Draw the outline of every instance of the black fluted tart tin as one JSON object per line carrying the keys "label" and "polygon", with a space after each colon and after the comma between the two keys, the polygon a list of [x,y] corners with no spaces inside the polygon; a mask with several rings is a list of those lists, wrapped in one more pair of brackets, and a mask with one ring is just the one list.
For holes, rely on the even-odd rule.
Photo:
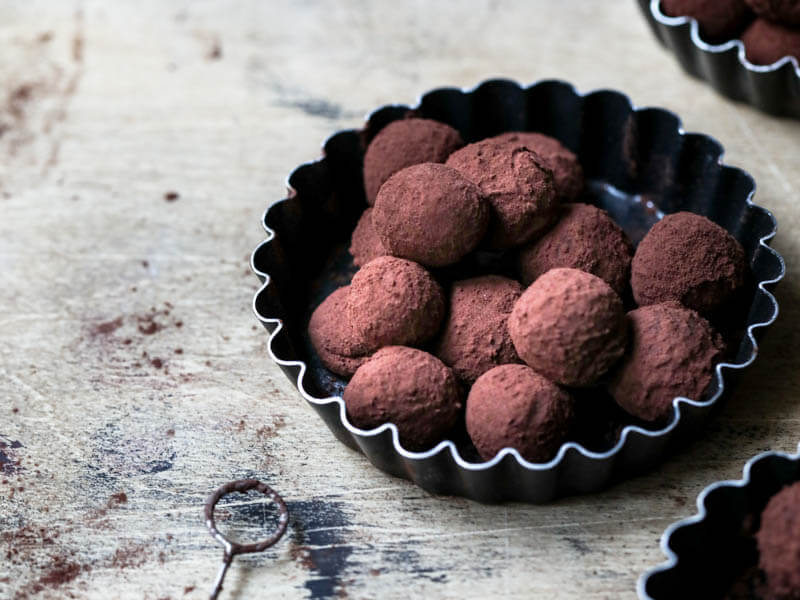
{"label": "black fluted tart tin", "polygon": [[784,487],[800,480],[800,448],[797,453],[767,452],[758,455],[746,463],[741,480],[717,482],[705,488],[697,498],[698,513],[693,516],[675,523],[666,529],[661,539],[661,547],[668,561],[644,573],[638,582],[638,595],[643,600],[662,600],[678,598],[711,600],[725,597],[736,581],[746,589],[757,586],[761,577],[757,570],[758,552],[753,536],[760,526],[760,516],[770,499]]}
{"label": "black fluted tart tin", "polygon": [[[563,495],[592,492],[653,467],[681,440],[695,436],[731,385],[733,375],[756,359],[759,337],[778,315],[778,305],[770,290],[784,276],[784,260],[768,245],[777,228],[773,215],[752,203],[755,183],[745,171],[722,163],[723,147],[709,136],[683,132],[678,116],[659,108],[635,108],[624,94],[606,89],[583,94],[564,81],[546,80],[525,87],[508,80],[488,80],[470,90],[441,87],[423,95],[416,106],[388,105],[371,113],[363,129],[336,132],[324,144],[322,158],[299,166],[288,177],[289,196],[270,205],[263,218],[268,238],[252,253],[252,268],[263,284],[254,297],[254,312],[269,332],[268,352],[339,440],[364,454],[377,468],[396,476],[408,478],[432,493],[463,496],[487,503],[508,500],[542,503]],[[667,425],[652,431],[632,421],[621,422],[612,440],[595,444],[592,440],[565,443],[549,463],[528,463],[513,449],[505,449],[489,462],[479,459],[462,428],[427,452],[411,452],[402,447],[393,423],[365,432],[349,422],[341,395],[347,382],[325,369],[308,342],[307,325],[312,310],[333,290],[348,283],[356,270],[347,251],[349,236],[366,205],[361,163],[366,144],[383,126],[410,113],[446,123],[457,129],[467,143],[510,130],[538,131],[556,138],[578,155],[587,179],[587,195],[580,200],[605,208],[636,244],[663,214],[687,210],[707,216],[732,233],[744,247],[754,277],[752,297],[729,360],[718,365],[711,386],[702,400],[674,399],[674,416]],[[605,399],[587,403],[598,407]]]}
{"label": "black fluted tart tin", "polygon": [[702,39],[696,19],[684,16],[672,17],[661,12],[661,0],[638,0],[640,7],[657,39],[674,54],[685,71],[695,77],[705,80],[720,93],[732,99],[745,102],[770,115],[800,118],[800,67],[796,58],[788,56],[771,65],[756,65],[747,60],[743,43],[736,39],[717,44],[708,43]]}

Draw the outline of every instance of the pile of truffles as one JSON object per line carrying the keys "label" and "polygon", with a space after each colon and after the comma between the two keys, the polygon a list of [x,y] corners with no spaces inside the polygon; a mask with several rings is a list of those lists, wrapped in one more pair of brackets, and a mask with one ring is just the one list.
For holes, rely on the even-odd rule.
{"label": "pile of truffles", "polygon": [[[785,486],[770,498],[763,509],[748,514],[743,521],[739,533],[749,542],[741,546],[742,550],[752,547],[755,552],[747,552],[748,560],[754,561],[743,568],[739,566],[730,587],[724,596],[724,600],[795,600],[800,598],[800,510],[800,481]],[[739,565],[744,561],[744,553],[741,554]],[[736,566],[737,560],[732,560],[732,566]],[[758,486],[753,480],[750,485]]]}
{"label": "pile of truffles", "polygon": [[784,488],[771,498],[761,515],[761,525],[756,537],[759,554],[759,565],[766,578],[766,598],[787,599],[800,598],[800,510],[800,482]]}
{"label": "pile of truffles", "polygon": [[701,35],[707,42],[720,43],[735,39],[741,39],[744,44],[748,61],[757,65],[770,65],[787,56],[793,56],[800,60],[800,0],[661,0],[661,11],[668,16],[690,16],[698,21]]}
{"label": "pile of truffles", "polygon": [[[702,216],[684,212],[666,216],[651,229],[636,251],[622,229],[602,209],[583,203],[584,177],[578,157],[555,139],[536,133],[511,132],[465,145],[456,129],[432,120],[412,117],[387,124],[372,140],[365,153],[363,171],[368,205],[352,233],[350,251],[359,269],[348,286],[337,289],[315,309],[309,323],[309,338],[324,366],[349,381],[343,395],[350,423],[367,430],[390,422],[397,426],[401,444],[408,450],[423,451],[454,435],[454,427],[464,427],[481,460],[491,460],[502,448],[515,448],[528,462],[550,461],[575,428],[577,396],[588,388],[604,389],[633,421],[656,427],[672,419],[675,396],[699,399],[710,383],[724,346],[707,319],[724,310],[744,285],[747,267],[743,248],[726,230]],[[501,256],[512,268],[502,273],[476,270],[479,255]]]}

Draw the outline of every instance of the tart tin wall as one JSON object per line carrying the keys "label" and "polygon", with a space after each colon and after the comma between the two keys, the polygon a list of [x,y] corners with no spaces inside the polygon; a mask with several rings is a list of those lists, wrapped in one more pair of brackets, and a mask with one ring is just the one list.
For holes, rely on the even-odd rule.
{"label": "tart tin wall", "polygon": [[689,17],[669,17],[660,10],[660,0],[639,0],[640,6],[658,40],[675,55],[682,66],[690,75],[707,81],[720,93],[732,99],[746,102],[769,114],[800,118],[800,67],[796,58],[787,56],[770,66],[754,65],[746,59],[744,46],[740,40],[731,40],[721,44],[709,44],[701,39],[697,20]]}
{"label": "tart tin wall", "polygon": [[698,513],[692,517],[673,524],[662,534],[661,549],[670,558],[667,562],[645,573],[638,582],[638,596],[644,600],[654,600],[678,598],[722,598],[744,570],[757,564],[757,549],[751,535],[759,528],[759,517],[771,497],[787,485],[800,481],[800,451],[793,455],[776,452],[764,452],[747,462],[741,480],[717,482],[704,489],[697,499]]}
{"label": "tart tin wall", "polygon": [[[696,435],[731,383],[732,376],[756,359],[758,337],[777,318],[778,305],[770,290],[784,275],[784,260],[767,245],[776,232],[776,221],[768,211],[751,203],[755,184],[747,172],[722,164],[722,146],[708,136],[683,132],[678,117],[664,109],[634,108],[625,94],[604,90],[581,94],[565,81],[542,81],[526,88],[507,80],[489,80],[469,91],[444,87],[425,94],[415,108],[397,105],[382,107],[370,115],[364,129],[337,132],[324,143],[324,158],[299,166],[288,178],[289,197],[271,204],[263,218],[268,237],[252,254],[252,268],[264,284],[254,297],[254,312],[269,332],[269,353],[340,441],[364,453],[375,466],[395,476],[406,477],[432,493],[464,496],[486,502],[509,500],[545,503],[559,496],[595,491],[654,466],[680,441]],[[729,362],[718,364],[714,379],[703,401],[675,398],[673,419],[657,432],[632,424],[623,427],[618,438],[597,451],[574,442],[564,444],[550,463],[529,464],[514,449],[505,449],[490,462],[481,462],[459,432],[426,452],[409,452],[401,446],[393,423],[366,432],[349,423],[341,395],[346,382],[323,368],[308,342],[306,327],[310,313],[331,291],[348,283],[355,270],[347,250],[350,233],[365,205],[361,170],[364,145],[386,124],[411,112],[453,125],[468,143],[509,130],[532,130],[554,136],[579,155],[587,178],[587,200],[606,209],[636,243],[663,214],[685,209],[708,216],[732,233],[743,244],[755,279],[749,311]]]}

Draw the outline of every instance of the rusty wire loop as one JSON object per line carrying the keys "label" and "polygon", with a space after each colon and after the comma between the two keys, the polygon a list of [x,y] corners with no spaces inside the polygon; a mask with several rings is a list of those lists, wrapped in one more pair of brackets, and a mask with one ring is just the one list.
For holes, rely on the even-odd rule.
{"label": "rusty wire loop", "polygon": [[[221,592],[224,578],[235,555],[260,552],[270,547],[280,540],[287,528],[289,515],[288,509],[283,499],[271,488],[265,484],[255,479],[245,479],[230,482],[222,486],[210,495],[204,508],[205,524],[213,538],[219,542],[224,548],[223,563],[214,582],[214,587],[210,595],[210,600],[216,600]],[[232,541],[227,538],[217,529],[214,517],[214,510],[216,505],[224,496],[234,493],[245,493],[251,490],[255,490],[270,498],[278,506],[278,526],[270,537],[255,543],[243,544]]]}

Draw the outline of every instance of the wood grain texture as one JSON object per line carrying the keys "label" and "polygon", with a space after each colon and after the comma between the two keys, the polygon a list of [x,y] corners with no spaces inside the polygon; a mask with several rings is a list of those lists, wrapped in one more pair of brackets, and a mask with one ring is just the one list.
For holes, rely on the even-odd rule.
{"label": "wood grain texture", "polygon": [[[634,2],[535,1],[405,2],[242,1],[237,3],[142,0],[135,3],[34,1],[0,3],[0,437],[7,462],[0,464],[0,598],[204,598],[222,556],[202,524],[202,504],[209,491],[232,478],[259,477],[281,492],[293,513],[288,535],[266,554],[236,559],[222,595],[227,598],[407,598],[631,598],[640,572],[663,560],[657,541],[667,524],[693,513],[696,494],[711,481],[738,477],[747,458],[765,449],[794,450],[800,435],[798,334],[800,227],[800,123],[774,119],[723,99],[702,83],[689,79],[652,37]],[[250,311],[257,280],[248,269],[248,255],[263,236],[258,220],[267,203],[284,195],[283,178],[297,163],[314,158],[323,139],[338,128],[358,126],[367,110],[388,102],[412,102],[418,93],[442,85],[470,86],[495,75],[526,81],[557,76],[584,90],[605,87],[623,90],[638,104],[665,106],[681,114],[686,129],[707,132],[725,144],[728,162],[746,168],[758,181],[757,201],[773,211],[781,226],[775,244],[788,262],[788,275],[777,291],[783,313],[729,403],[701,439],[654,472],[596,495],[564,499],[548,506],[484,506],[459,498],[432,497],[409,483],[382,474],[333,438],[266,355],[266,336]],[[253,500],[221,507],[252,536],[269,512]]]}

